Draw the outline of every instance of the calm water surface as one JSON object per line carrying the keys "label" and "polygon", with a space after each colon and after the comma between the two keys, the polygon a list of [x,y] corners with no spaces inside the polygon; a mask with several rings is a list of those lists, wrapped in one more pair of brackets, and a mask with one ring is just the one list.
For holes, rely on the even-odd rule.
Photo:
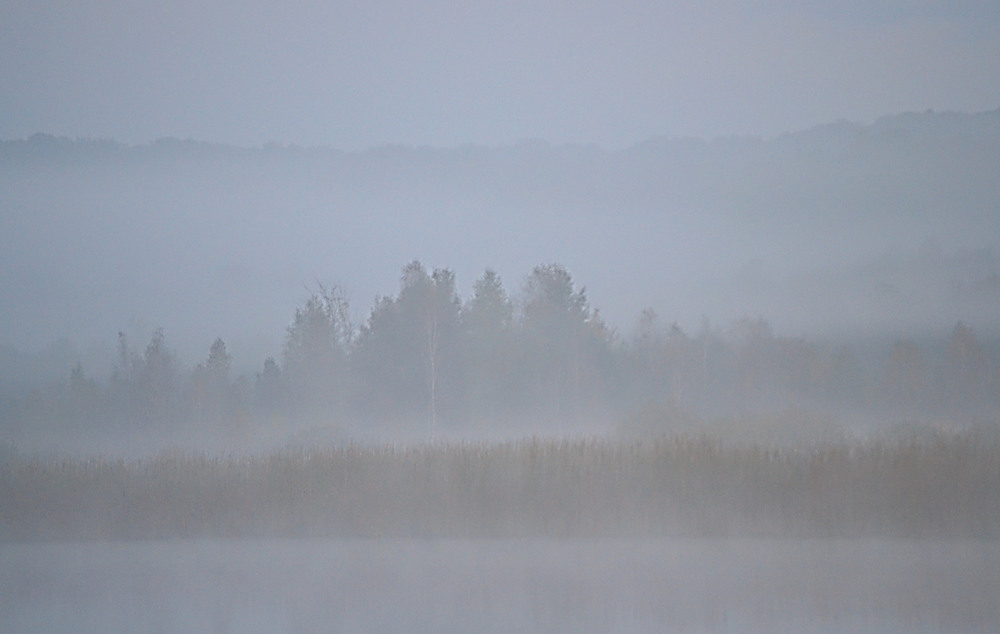
{"label": "calm water surface", "polygon": [[1000,631],[1000,543],[851,540],[509,540],[485,541],[356,540],[290,541],[188,541],[72,544],[0,544],[0,632],[134,632],[754,632],[877,632]]}

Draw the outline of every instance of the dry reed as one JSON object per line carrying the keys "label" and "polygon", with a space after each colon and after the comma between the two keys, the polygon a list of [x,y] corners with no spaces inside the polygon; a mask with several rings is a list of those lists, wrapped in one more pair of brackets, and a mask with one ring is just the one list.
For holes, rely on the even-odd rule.
{"label": "dry reed", "polygon": [[236,538],[293,537],[568,537],[691,536],[1000,538],[1000,444],[967,436],[771,448],[758,445],[729,446],[715,438],[683,436],[639,441],[603,439],[552,440],[530,439],[498,443],[370,447],[354,446],[312,451],[286,451],[263,456],[231,458],[170,454],[146,461],[104,460],[49,461],[16,459],[0,465],[0,540],[104,540],[209,537]]}

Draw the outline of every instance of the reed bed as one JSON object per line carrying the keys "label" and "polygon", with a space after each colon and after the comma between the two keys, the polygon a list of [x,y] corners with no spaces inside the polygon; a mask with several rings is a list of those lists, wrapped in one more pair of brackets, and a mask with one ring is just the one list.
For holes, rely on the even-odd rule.
{"label": "reed bed", "polygon": [[15,459],[0,465],[0,539],[8,541],[308,537],[644,537],[667,536],[847,537],[1000,539],[1000,443],[959,435],[925,439],[840,443],[798,447],[728,444],[708,436],[683,436],[631,441],[601,438],[368,447],[356,446],[245,457],[168,454],[142,461],[101,459],[52,461]]}

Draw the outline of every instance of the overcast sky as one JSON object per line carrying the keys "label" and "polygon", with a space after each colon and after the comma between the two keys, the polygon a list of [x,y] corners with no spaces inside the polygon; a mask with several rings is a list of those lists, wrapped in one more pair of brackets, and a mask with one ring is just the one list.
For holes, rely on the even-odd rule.
{"label": "overcast sky", "polygon": [[910,110],[988,111],[1000,105],[1000,4],[992,0],[960,2],[905,0],[728,3],[451,1],[427,2],[204,0],[4,0],[0,5],[0,139],[22,138],[38,132],[141,143],[168,136],[245,145],[276,142],[358,149],[390,143],[419,145],[506,144],[529,138],[624,147],[655,135],[712,137],[733,134],[773,135],[843,118],[864,123],[884,114]]}

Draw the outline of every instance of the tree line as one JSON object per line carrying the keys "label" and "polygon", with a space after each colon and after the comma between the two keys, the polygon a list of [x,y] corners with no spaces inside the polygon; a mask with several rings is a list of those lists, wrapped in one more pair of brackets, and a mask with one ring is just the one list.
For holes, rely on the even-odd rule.
{"label": "tree line", "polygon": [[639,423],[664,432],[678,418],[709,419],[798,410],[862,413],[900,420],[991,420],[1000,404],[1000,360],[961,322],[936,346],[900,339],[873,352],[871,343],[832,345],[777,335],[765,320],[745,318],[723,331],[706,322],[693,334],[663,321],[650,309],[641,313],[633,336],[625,338],[606,324],[566,268],[556,263],[534,267],[517,294],[510,294],[496,271],[487,270],[475,281],[471,298],[459,297],[454,272],[445,268],[429,270],[415,260],[403,268],[397,294],[377,298],[363,324],[352,324],[347,300],[339,288],[320,286],[294,311],[280,358],[267,358],[254,377],[232,375],[230,353],[221,337],[212,343],[204,361],[184,369],[170,349],[161,328],[140,351],[120,332],[115,367],[106,384],[90,378],[79,364],[69,371],[68,381],[42,388],[12,406],[7,422],[23,432],[39,426],[77,430],[199,427],[232,431],[256,425],[404,426],[432,437],[445,428],[495,428],[509,424],[542,423],[570,426],[583,421],[636,419],[636,412],[653,412]]}

